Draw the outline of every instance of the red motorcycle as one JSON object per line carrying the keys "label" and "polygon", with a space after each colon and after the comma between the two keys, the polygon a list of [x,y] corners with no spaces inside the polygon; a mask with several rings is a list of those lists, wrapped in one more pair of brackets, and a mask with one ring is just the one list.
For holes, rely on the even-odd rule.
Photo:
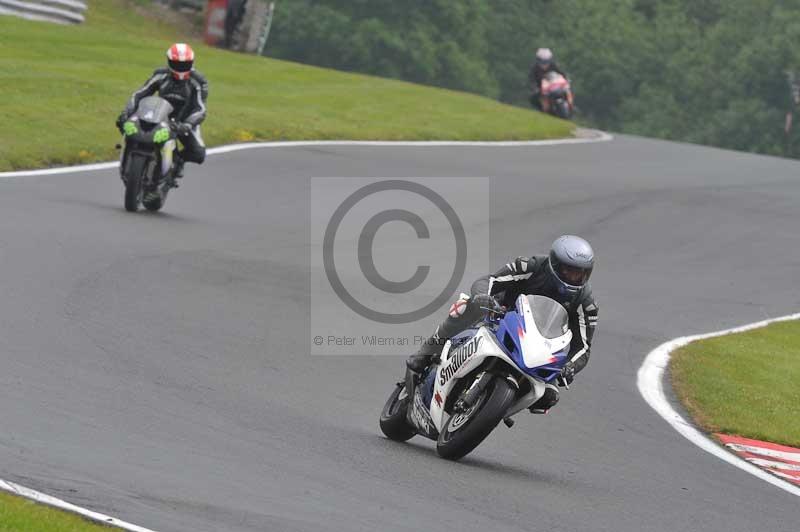
{"label": "red motorcycle", "polygon": [[553,115],[563,119],[570,119],[574,110],[573,94],[569,80],[558,72],[551,71],[546,73],[541,83],[540,100],[542,111]]}

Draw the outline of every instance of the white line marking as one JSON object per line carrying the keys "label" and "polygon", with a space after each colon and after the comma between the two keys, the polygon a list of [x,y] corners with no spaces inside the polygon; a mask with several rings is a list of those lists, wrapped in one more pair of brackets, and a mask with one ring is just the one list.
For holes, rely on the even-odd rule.
{"label": "white line marking", "polygon": [[35,501],[50,506],[78,514],[94,521],[133,532],[155,532],[153,530],[135,525],[100,513],[82,508],[62,500],[42,493],[19,485],[12,482],[8,482],[0,479],[0,489]]}
{"label": "white line marking", "polygon": [[717,332],[677,338],[661,344],[647,355],[637,374],[637,385],[640,393],[648,404],[676,430],[694,444],[724,461],[749,473],[794,495],[800,496],[800,487],[784,481],[731,453],[701,432],[674,410],[665,394],[663,381],[665,371],[668,366],[671,353],[676,349],[694,341],[747,331],[778,322],[800,319],[800,313],[798,313]]}
{"label": "white line marking", "polygon": [[[613,140],[613,135],[600,131],[593,131],[595,136],[584,138],[575,138],[529,141],[378,141],[349,141],[345,140],[313,141],[260,142],[226,145],[208,149],[207,154],[211,155],[228,153],[253,149],[319,146],[363,146],[386,147],[528,147],[553,146],[607,142]],[[27,177],[45,176],[69,173],[113,169],[118,167],[119,161],[35,170],[0,172],[0,178]]]}

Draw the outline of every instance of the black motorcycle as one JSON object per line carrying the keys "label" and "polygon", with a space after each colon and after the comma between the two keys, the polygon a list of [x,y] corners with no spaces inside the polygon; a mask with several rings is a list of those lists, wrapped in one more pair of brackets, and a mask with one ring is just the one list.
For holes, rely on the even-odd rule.
{"label": "black motorcycle", "polygon": [[177,149],[176,135],[173,122],[169,117],[174,109],[169,102],[157,96],[151,96],[142,99],[134,113],[122,125],[123,141],[120,168],[120,175],[125,187],[124,205],[127,211],[136,213],[141,203],[148,211],[157,211],[163,207],[169,190],[176,187],[174,155]]}

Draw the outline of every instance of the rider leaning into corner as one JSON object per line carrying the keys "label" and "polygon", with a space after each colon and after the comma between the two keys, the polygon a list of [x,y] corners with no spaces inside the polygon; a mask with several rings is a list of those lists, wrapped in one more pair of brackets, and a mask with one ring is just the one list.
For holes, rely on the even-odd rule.
{"label": "rider leaning into corner", "polygon": [[205,77],[194,69],[195,54],[189,44],[175,43],[167,51],[167,68],[156,69],[152,75],[142,87],[134,92],[117,121],[117,127],[121,130],[124,123],[136,109],[141,99],[157,93],[172,105],[173,111],[170,117],[176,122],[175,130],[183,147],[177,154],[175,176],[183,177],[183,166],[186,161],[201,164],[205,161],[206,149],[200,131],[200,125],[206,117],[206,102],[208,95],[208,83]]}
{"label": "rider leaning into corner", "polygon": [[540,97],[542,80],[548,72],[556,72],[567,78],[567,74],[560,68],[555,59],[553,52],[548,48],[540,48],[536,51],[534,63],[530,69],[528,77],[531,89],[530,103],[536,108],[541,110],[541,104]]}
{"label": "rider leaning into corner", "polygon": [[[562,372],[561,384],[568,386],[588,362],[598,316],[598,306],[594,299],[589,281],[594,265],[594,253],[588,242],[579,236],[565,235],[555,240],[548,256],[519,257],[505,265],[494,274],[481,277],[472,284],[470,297],[464,294],[450,307],[448,318],[437,327],[433,334],[423,345],[418,352],[410,356],[406,363],[410,371],[421,373],[440,355],[444,344],[450,338],[481,321],[489,310],[501,307],[512,308],[518,296],[522,294],[546,296],[561,303],[567,311],[569,318],[569,325],[573,334],[568,361]],[[558,401],[558,389],[548,384],[549,392],[530,408],[533,413],[544,413]]]}

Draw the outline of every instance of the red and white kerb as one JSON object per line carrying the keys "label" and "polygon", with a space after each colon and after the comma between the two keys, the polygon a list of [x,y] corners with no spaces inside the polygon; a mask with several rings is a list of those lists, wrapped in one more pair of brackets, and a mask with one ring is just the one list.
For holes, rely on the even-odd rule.
{"label": "red and white kerb", "polygon": [[722,434],[715,434],[722,444],[741,458],[795,485],[800,486],[800,449],[742,437]]}

